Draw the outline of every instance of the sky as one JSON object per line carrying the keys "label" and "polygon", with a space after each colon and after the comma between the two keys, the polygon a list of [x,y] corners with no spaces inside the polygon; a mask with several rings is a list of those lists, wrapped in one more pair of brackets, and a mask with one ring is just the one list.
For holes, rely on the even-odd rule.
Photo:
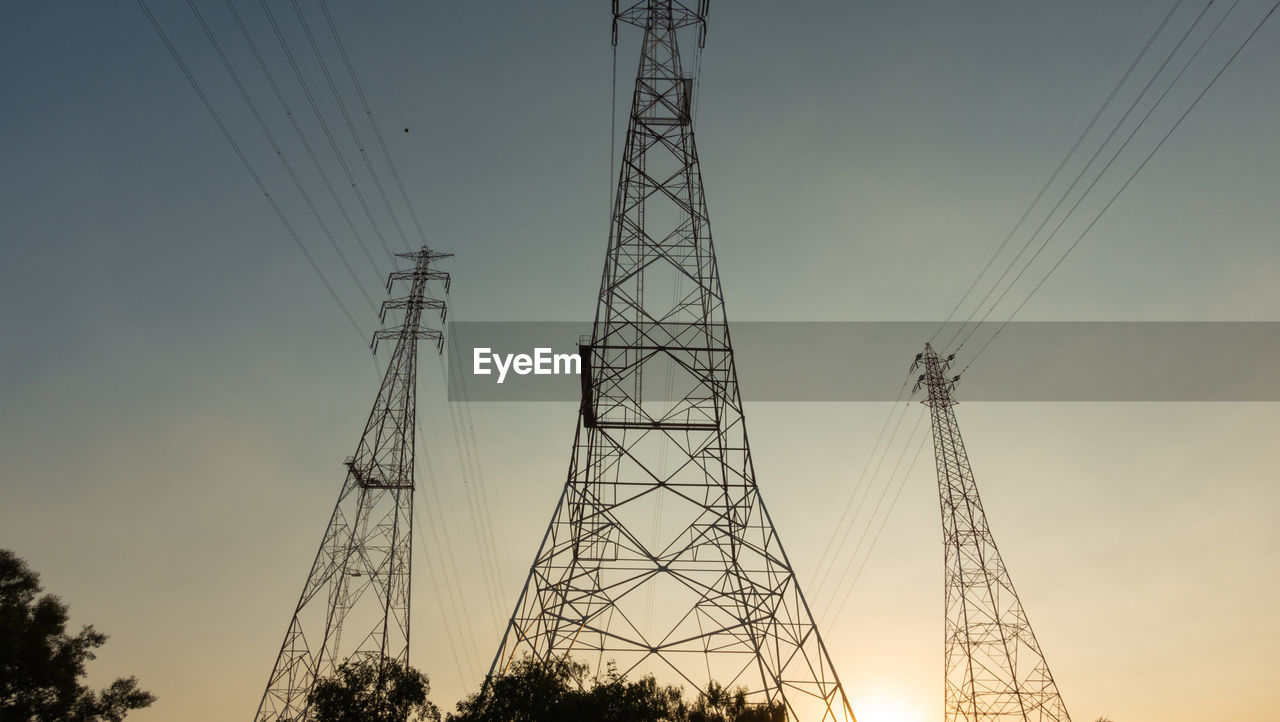
{"label": "sky", "polygon": [[[112,637],[90,669],[92,683],[135,674],[160,700],[130,720],[249,718],[253,713],[379,380],[367,349],[254,184],[136,3],[10,3],[0,9],[0,249],[0,546],[16,551],[71,608],[73,624],[92,624]],[[942,321],[1173,4],[1169,1],[781,3],[713,1],[698,87],[696,133],[729,318],[736,321]],[[1273,663],[1280,581],[1275,403],[963,403],[956,410],[993,531],[1068,707],[1079,721],[1270,720],[1280,699]],[[480,321],[587,321],[594,309],[616,170],[609,167],[636,61],[637,29],[621,27],[615,87],[607,2],[337,2],[330,3],[358,76],[432,247],[452,252],[451,318]],[[855,710],[864,722],[935,720],[942,712],[942,555],[931,453],[905,435],[925,408],[917,404],[748,402],[747,415],[759,487],[812,605]],[[1280,76],[1280,19],[1267,22],[1016,317],[1036,321],[1277,321]],[[576,415],[574,403],[448,403],[442,373],[424,348],[419,408],[423,426],[420,475],[451,553],[425,543],[416,564],[412,663],[431,675],[434,700],[449,709],[484,673],[563,483]],[[185,4],[152,0],[155,16],[365,336],[374,331],[383,282],[335,214],[223,2],[196,2],[290,161],[327,214],[359,287],[322,235]],[[1215,3],[1189,42],[1234,8],[1203,53],[1077,217],[1082,230],[1272,6],[1270,2]],[[867,490],[880,513],[848,527],[877,541],[865,558],[841,551],[856,578],[847,597],[818,565],[864,468],[888,459]],[[483,573],[452,416],[472,416],[484,503],[495,530],[498,573]],[[466,603],[464,624],[435,601],[431,569],[449,560]],[[1204,5],[1184,2],[1156,43],[1167,52]],[[235,2],[252,34],[271,49],[268,23],[256,3]],[[874,445],[886,418],[905,409],[904,435],[888,453]],[[325,151],[299,88],[284,89],[308,137]],[[335,125],[340,122],[317,64],[301,68]],[[306,43],[286,3],[272,2],[297,49]],[[286,77],[284,56],[267,51],[267,65]],[[1141,85],[1128,85],[1113,102],[1122,109]]]}

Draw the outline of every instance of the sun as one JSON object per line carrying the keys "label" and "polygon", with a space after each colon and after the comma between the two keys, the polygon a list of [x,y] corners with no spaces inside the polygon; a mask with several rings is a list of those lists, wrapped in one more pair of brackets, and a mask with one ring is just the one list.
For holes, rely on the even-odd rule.
{"label": "sun", "polygon": [[854,712],[859,722],[925,722],[925,715],[922,709],[906,700],[900,698],[880,697],[869,697],[858,700],[854,707]]}

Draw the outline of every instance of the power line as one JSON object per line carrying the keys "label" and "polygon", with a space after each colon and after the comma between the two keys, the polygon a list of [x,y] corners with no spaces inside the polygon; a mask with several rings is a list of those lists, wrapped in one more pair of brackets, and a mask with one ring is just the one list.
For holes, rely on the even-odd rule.
{"label": "power line", "polygon": [[260,69],[268,81],[276,98],[280,104],[329,193],[330,197],[341,214],[361,250],[376,274],[380,277],[385,275],[371,254],[368,247],[342,202],[309,141],[288,104],[270,69],[232,0],[225,0],[226,5],[255,58]]}
{"label": "power line", "polygon": [[[465,629],[471,640],[471,645],[461,645],[471,674],[478,676],[480,672],[480,664],[474,657],[472,652],[477,640],[472,621],[472,616],[467,612],[466,597],[462,591],[461,576],[458,570],[457,559],[451,540],[453,536],[449,530],[435,475],[427,459],[427,466],[429,486],[434,504],[428,504],[428,514],[434,513],[431,526],[437,549],[443,549],[450,565],[446,571],[446,577],[451,572],[452,582],[447,585],[446,593],[454,618],[461,620],[457,626],[460,634]],[[425,447],[426,443],[420,425],[417,430],[419,440]]]}
{"label": "power line", "polygon": [[[480,504],[481,519],[496,580],[496,587],[502,601],[508,598],[502,579],[500,559],[491,515],[492,505],[489,498],[481,461],[480,442],[471,408],[470,393],[466,374],[457,374],[455,385],[458,391],[461,427],[464,435],[463,442],[472,461],[475,482]],[[459,357],[457,346],[450,346],[451,363],[463,368],[463,360]]]}
{"label": "power line", "polygon": [[[1045,227],[1105,149],[1163,72],[1205,15],[1212,3],[1208,3],[1202,10],[1109,133],[1052,208],[966,320],[966,326],[991,296]],[[955,349],[959,350],[985,320],[1072,216],[1115,161],[1129,144],[1184,73],[1235,6],[1233,5],[1204,39],[1199,47],[1170,84],[1135,125],[1115,152],[1076,200],[1070,209],[1060,217],[1059,222],[1001,293]],[[964,330],[963,325],[947,343],[949,347]]]}
{"label": "power line", "polygon": [[[1073,251],[1124,191],[1156,154],[1217,81],[1221,77],[1268,20],[1280,6],[1280,0],[1278,0],[1234,52],[1144,159],[1088,225],[1059,258],[995,332],[968,362],[961,372],[963,374],[1026,304],[1060,266],[1069,254]],[[1235,4],[1223,15],[1223,20],[1235,8]],[[1193,56],[1192,61],[1204,46],[1203,42]],[[1178,76],[1179,79],[1191,61],[1188,61]],[[1223,23],[1220,19],[1218,26]]]}
{"label": "power line", "polygon": [[394,252],[388,243],[354,176],[312,91],[298,63],[297,58],[280,26],[276,17],[266,0],[259,0],[260,5],[287,60],[319,124],[324,135],[371,226],[388,259],[394,266],[395,260]]}
{"label": "power line", "polygon": [[[837,595],[844,586],[847,577],[870,528],[880,509],[903,461],[922,423],[923,415],[919,415],[908,436],[907,441],[889,475],[889,479],[880,493],[875,506],[871,512],[855,546],[854,551],[837,581],[832,593]],[[821,616],[825,623],[829,615],[836,597],[832,596],[828,602]],[[906,407],[910,406],[909,402],[904,405],[903,419],[906,414]]]}
{"label": "power line", "polygon": [[[380,178],[375,170],[339,90],[303,10],[297,0],[292,0],[292,5],[299,18],[301,26],[310,46],[318,61],[323,74],[331,91],[348,130],[356,144],[360,155],[368,171],[405,248],[409,249],[411,245],[393,208]],[[267,7],[266,0],[260,0],[263,7]],[[427,243],[423,237],[422,244]]]}
{"label": "power line", "polygon": [[[850,516],[850,512],[863,488],[864,481],[868,483],[868,490],[874,485],[886,453],[896,436],[905,413],[898,417],[897,425],[893,425],[893,419],[898,410],[906,407],[898,405],[912,380],[908,374],[900,387],[855,484],[845,503],[840,517],[835,526],[837,532],[842,528],[846,528],[843,535],[833,534],[829,539],[819,560],[816,572],[817,579],[813,588],[815,596],[821,593],[839,555],[838,551],[843,549],[862,506],[861,501]],[[885,433],[892,424],[893,431],[880,454],[880,459],[871,477],[867,477],[867,473],[876,458],[881,442],[885,440]]]}
{"label": "power line", "polygon": [[[911,461],[900,479],[892,500],[866,550],[862,556],[862,560],[848,585],[844,594],[831,616],[833,620],[839,618],[846,606],[871,554],[875,547],[904,489],[913,469],[926,445],[926,440],[921,438],[912,457]],[[858,548],[850,557],[850,566],[846,566],[846,574],[857,556]],[[910,446],[910,439],[904,450],[904,454]],[[889,482],[892,486],[892,474]]]}
{"label": "power line", "polygon": [[[1174,14],[1185,0],[1178,0],[1168,11],[1124,73],[1116,83],[1071,147],[993,253],[929,340],[930,344],[968,298],[1025,221],[1075,153],[1138,65],[1145,57],[1157,38],[1163,31]],[[1094,81],[1095,86],[1106,68],[1105,64]],[[1092,87],[1081,100],[1081,105],[1091,92]],[[1136,21],[1141,14],[1141,9],[1131,23]]]}
{"label": "power line", "polygon": [[408,134],[409,126],[386,64],[382,44],[376,41],[366,13],[366,3],[362,0],[358,4],[362,23],[371,46],[375,49],[377,61],[398,119],[406,132],[407,143],[412,153],[415,167],[418,172],[418,178],[422,183],[424,188],[429,210],[436,219],[441,239],[446,246],[451,246],[435,196],[431,191],[431,184],[427,176],[416,139],[418,134]]}
{"label": "power line", "polygon": [[337,241],[276,139],[225,53],[193,0],[188,0],[187,4],[200,25],[233,82],[283,166],[294,183],[344,267],[372,310],[377,314],[378,306],[373,301],[341,249]]}
{"label": "power line", "polygon": [[343,62],[354,85],[364,110],[398,189],[413,222],[422,243],[426,246],[426,236],[413,205],[410,200],[395,164],[388,149],[383,136],[358,77],[347,53],[345,47],[329,9],[326,0],[320,0],[319,4],[338,49]]}
{"label": "power line", "polygon": [[[465,435],[455,409],[449,404],[449,411],[465,497],[480,560],[480,570],[494,617],[501,620],[503,616],[504,598],[497,585],[500,575],[496,566],[497,554],[491,528],[484,524],[480,503],[476,498],[475,477],[473,470],[473,458],[466,446]],[[442,357],[440,363],[442,376],[447,386],[451,383]]]}
{"label": "power line", "polygon": [[203,90],[147,5],[145,0],[136,0],[181,71],[224,136],[263,195],[297,247],[359,337],[368,346],[369,339],[362,330],[347,307],[317,264],[298,234],[266,187],[260,176],[256,171]]}
{"label": "power line", "polygon": [[[414,526],[418,533],[418,539],[423,548],[422,554],[426,560],[428,576],[436,601],[436,605],[444,616],[445,604],[440,592],[440,588],[451,586],[442,573],[438,575],[432,563],[432,548],[428,543],[422,530],[421,511],[415,507],[414,511],[415,519]],[[468,681],[463,677],[463,666],[458,650],[458,645],[453,638],[452,631],[458,627],[452,620],[444,619],[441,626],[448,640],[448,644],[453,661],[455,671],[459,678],[459,684],[464,684]]]}

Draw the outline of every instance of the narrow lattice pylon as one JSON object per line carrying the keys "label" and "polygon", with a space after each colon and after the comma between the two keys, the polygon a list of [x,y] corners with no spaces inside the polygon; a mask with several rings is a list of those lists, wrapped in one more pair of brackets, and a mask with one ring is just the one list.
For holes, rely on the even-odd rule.
{"label": "narrow lattice pylon", "polygon": [[377,656],[408,665],[415,445],[417,345],[421,339],[443,344],[441,332],[422,326],[423,311],[438,312],[444,321],[445,303],[426,296],[427,281],[441,281],[448,290],[449,274],[430,268],[433,261],[452,256],[423,248],[417,253],[396,254],[415,263],[410,270],[392,272],[387,283],[388,292],[396,282],[409,282],[409,295],[383,302],[382,317],[392,310],[403,311],[403,324],[376,331],[372,345],[393,340],[395,344],[375,402],[353,456],[345,460],[346,477],[254,718],[256,722],[295,722],[308,719],[308,696],[317,680],[330,676],[344,660]]}
{"label": "narrow lattice pylon", "polygon": [[916,387],[928,390],[924,403],[930,408],[939,491],[945,554],[945,721],[950,722],[1069,722],[1069,715],[1003,562],[986,519],[955,414],[952,393],[959,376],[948,376],[948,365],[953,357],[941,358],[928,343],[911,368],[923,370]]}

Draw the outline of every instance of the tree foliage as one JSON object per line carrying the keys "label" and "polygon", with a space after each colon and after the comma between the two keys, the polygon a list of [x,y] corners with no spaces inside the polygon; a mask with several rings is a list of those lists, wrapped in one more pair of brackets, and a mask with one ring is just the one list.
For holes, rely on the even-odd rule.
{"label": "tree foliage", "polygon": [[457,711],[447,716],[449,722],[786,722],[786,713],[782,703],[762,704],[748,703],[745,689],[729,690],[714,682],[691,704],[686,702],[681,687],[659,685],[652,676],[645,676],[636,681],[628,681],[611,663],[599,678],[588,679],[588,666],[563,657],[538,660],[527,657],[515,662],[508,673],[491,678],[481,690],[457,703]]}
{"label": "tree foliage", "polygon": [[706,689],[699,697],[688,714],[688,722],[785,722],[787,717],[785,707],[781,702],[758,704],[747,703],[745,689],[740,688],[731,691],[712,680]]}
{"label": "tree foliage", "polygon": [[106,688],[96,692],[81,683],[87,662],[95,658],[94,651],[105,643],[108,637],[88,625],[72,636],[66,630],[70,610],[57,596],[41,593],[38,575],[18,556],[7,550],[0,550],[0,721],[9,722],[121,722],[129,711],[146,707],[154,702],[155,696],[138,688],[137,678],[119,678]]}
{"label": "tree foliage", "polygon": [[354,660],[349,659],[337,669],[333,677],[318,680],[308,698],[311,719],[315,722],[406,722],[410,720],[439,722],[440,711],[428,698],[430,687],[427,675],[413,668],[385,657],[368,656]]}

